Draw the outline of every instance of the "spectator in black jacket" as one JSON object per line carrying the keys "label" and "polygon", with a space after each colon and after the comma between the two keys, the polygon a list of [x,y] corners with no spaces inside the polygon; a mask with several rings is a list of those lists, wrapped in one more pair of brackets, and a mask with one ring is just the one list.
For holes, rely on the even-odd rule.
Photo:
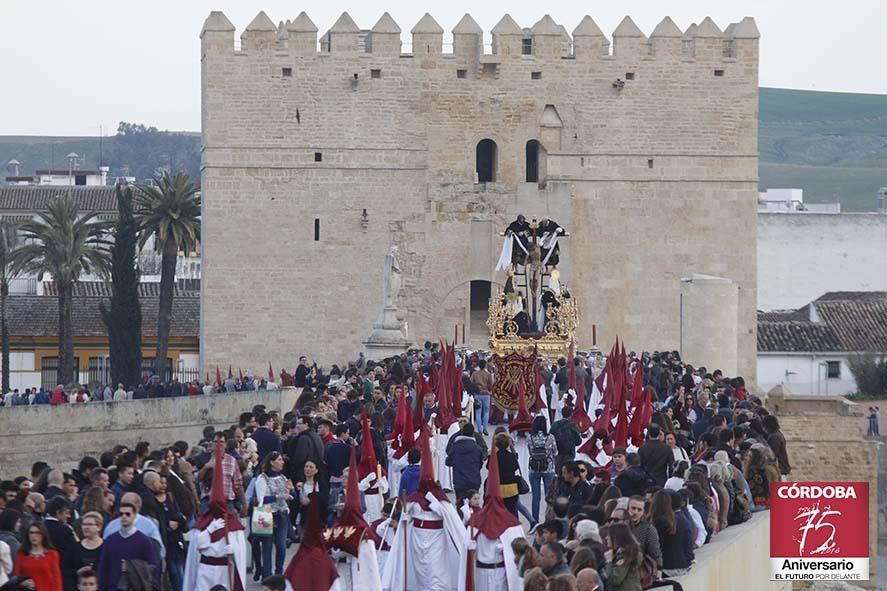
{"label": "spectator in black jacket", "polygon": [[561,481],[555,496],[556,501],[562,498],[566,498],[568,506],[584,506],[589,498],[592,490],[590,484],[582,475],[580,469],[579,462],[573,461],[568,461],[563,465]]}
{"label": "spectator in black jacket", "polygon": [[511,439],[507,433],[498,433],[494,439],[496,454],[490,454],[490,461],[498,461],[501,493],[506,508],[518,517],[517,506],[519,501],[518,486],[518,479],[519,467],[517,454],[511,450]]}
{"label": "spectator in black jacket", "polygon": [[676,516],[673,508],[672,491],[660,490],[653,495],[650,508],[650,519],[657,531],[662,557],[662,570],[665,575],[671,577],[686,574],[694,557],[693,550],[694,537],[691,524],[682,517]]}
{"label": "spectator in black jacket", "polygon": [[698,439],[699,437],[710,429],[715,412],[713,408],[707,407],[702,412],[702,417],[697,419],[697,420],[692,427],[692,432],[694,439]]}
{"label": "spectator in black jacket", "polygon": [[668,477],[668,470],[672,463],[673,459],[673,453],[664,441],[664,435],[660,427],[654,424],[649,426],[647,433],[647,440],[638,453],[640,460],[641,466],[647,470],[653,478],[658,487],[663,487]]}
{"label": "spectator in black jacket", "polygon": [[289,434],[286,447],[286,453],[288,457],[288,473],[292,481],[296,483],[305,481],[304,466],[307,461],[311,460],[320,472],[316,479],[320,481],[325,480],[324,445],[319,435],[315,429],[315,424],[311,417],[297,417],[290,425]]}
{"label": "spectator in black jacket", "polygon": [[47,502],[45,522],[51,543],[58,552],[63,583],[64,591],[75,591],[77,586],[78,544],[75,534],[69,523],[72,513],[71,503],[63,496],[55,496]]}
{"label": "spectator in black jacket", "polygon": [[458,502],[468,490],[479,490],[481,486],[481,470],[483,463],[483,451],[474,438],[474,427],[470,423],[464,425],[459,434],[454,437],[451,443],[448,443],[446,465],[452,468],[452,478],[454,490]]}
{"label": "spectator in black jacket", "polygon": [[631,496],[638,495],[642,497],[646,494],[647,490],[655,485],[653,478],[640,464],[640,458],[637,453],[630,453],[626,455],[626,460],[627,468],[612,482],[621,492],[623,496]]}

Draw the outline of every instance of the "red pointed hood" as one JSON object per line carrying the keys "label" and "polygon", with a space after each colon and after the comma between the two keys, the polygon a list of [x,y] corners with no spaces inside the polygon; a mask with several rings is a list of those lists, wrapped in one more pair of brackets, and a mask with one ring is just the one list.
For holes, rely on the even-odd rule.
{"label": "red pointed hood", "polygon": [[224,473],[223,464],[225,453],[225,444],[220,440],[215,442],[213,455],[214,463],[209,505],[208,510],[195,522],[194,529],[204,530],[216,519],[223,518],[226,522],[226,528],[218,530],[211,535],[212,541],[217,541],[225,536],[225,532],[238,531],[243,529],[239,516],[229,511],[224,493]]}
{"label": "red pointed hood", "polygon": [[308,591],[329,591],[335,581],[339,577],[335,564],[329,554],[322,536],[319,520],[319,504],[317,495],[312,495],[310,504],[307,510],[307,516],[302,541],[298,550],[291,560],[284,573],[284,577],[289,581],[293,589]]}
{"label": "red pointed hood", "polygon": [[569,365],[568,372],[569,370],[569,388],[576,392],[576,376],[575,353],[575,343],[571,342],[569,349],[569,357],[568,361]]}
{"label": "red pointed hood", "polygon": [[518,411],[512,420],[509,426],[509,430],[513,432],[527,432],[532,430],[533,417],[530,414],[527,407],[527,401],[526,390],[522,382],[517,382],[516,387],[517,391]]}
{"label": "red pointed hood", "polygon": [[638,360],[632,382],[632,387],[630,403],[632,414],[628,427],[628,436],[631,437],[633,443],[637,445],[642,438],[644,426],[642,420],[644,409],[644,403],[643,376],[644,370],[641,361]]}
{"label": "red pointed hood", "polygon": [[415,441],[415,429],[413,421],[413,414],[409,408],[409,399],[403,398],[404,421],[400,436],[399,444],[397,445],[394,453],[394,457],[399,459],[409,452],[408,451],[414,447]]}
{"label": "red pointed hood", "polygon": [[461,393],[461,373],[456,364],[454,347],[441,343],[442,352],[441,359],[442,364],[436,391],[437,395],[438,411],[434,423],[443,432],[447,432],[450,426],[458,420],[454,414],[454,407],[457,389]]}
{"label": "red pointed hood", "polygon": [[233,379],[233,373],[231,365],[229,364],[228,378],[231,379]]}
{"label": "red pointed hood", "polygon": [[488,459],[488,472],[484,505],[480,510],[475,512],[469,520],[468,525],[483,533],[489,540],[497,540],[505,530],[511,527],[520,525],[520,520],[505,507],[501,492],[500,475],[498,461],[498,451],[494,448]]}
{"label": "red pointed hood", "polygon": [[407,412],[405,387],[401,387],[397,402],[395,422],[391,432],[386,439],[396,441],[398,436],[402,433],[405,420],[405,413]]}
{"label": "red pointed hood", "polygon": [[268,376],[269,381],[274,381],[275,376],[274,375],[273,369],[271,364],[269,361]]}
{"label": "red pointed hood", "polygon": [[417,489],[407,500],[413,502],[417,502],[423,509],[428,510],[429,504],[425,497],[426,493],[430,492],[439,500],[443,502],[448,500],[445,494],[435,476],[434,471],[433,458],[430,446],[430,430],[428,426],[423,424],[421,428],[418,442],[418,446],[421,452],[419,485]]}
{"label": "red pointed hood", "polygon": [[216,385],[220,387],[223,384],[222,379],[219,367],[217,365],[216,370],[216,380],[217,384]]}
{"label": "red pointed hood", "polygon": [[379,538],[364,519],[360,503],[360,494],[358,485],[359,475],[358,466],[356,458],[356,446],[353,446],[351,455],[346,489],[345,504],[340,514],[330,531],[329,546],[345,551],[354,556],[358,555],[360,542],[365,538],[369,539],[376,543],[380,543]]}
{"label": "red pointed hood", "polygon": [[587,412],[585,405],[585,393],[584,380],[579,380],[577,384],[575,408],[570,418],[572,422],[577,425],[581,433],[585,433],[588,429],[592,427],[593,423]]}
{"label": "red pointed hood", "polygon": [[533,403],[530,409],[533,412],[537,412],[547,407],[540,394],[540,389],[545,386],[544,379],[541,368],[537,360],[534,366],[535,370],[535,383]]}
{"label": "red pointed hood", "polygon": [[[361,457],[359,465],[360,480],[371,474],[376,474],[379,467],[373,442],[372,432],[366,410],[364,410],[361,421],[362,425]],[[382,470],[383,475],[385,470]]]}

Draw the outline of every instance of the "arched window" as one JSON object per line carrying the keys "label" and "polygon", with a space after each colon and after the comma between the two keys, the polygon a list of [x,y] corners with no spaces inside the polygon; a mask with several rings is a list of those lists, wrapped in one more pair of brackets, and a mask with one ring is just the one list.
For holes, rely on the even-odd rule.
{"label": "arched window", "polygon": [[497,146],[494,140],[488,139],[483,139],[477,144],[476,151],[476,166],[477,180],[479,183],[496,182],[497,155]]}
{"label": "arched window", "polygon": [[539,180],[539,162],[540,142],[536,140],[531,140],[526,143],[526,182],[531,183],[537,183]]}

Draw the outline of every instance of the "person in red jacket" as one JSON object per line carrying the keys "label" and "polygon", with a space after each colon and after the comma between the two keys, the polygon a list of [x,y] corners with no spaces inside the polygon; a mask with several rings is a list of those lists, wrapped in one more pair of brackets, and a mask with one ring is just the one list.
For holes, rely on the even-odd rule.
{"label": "person in red jacket", "polygon": [[42,522],[34,521],[29,525],[27,534],[17,555],[13,572],[13,576],[24,575],[30,577],[34,584],[35,591],[62,591],[63,587],[59,555],[52,547],[46,527]]}
{"label": "person in red jacket", "polygon": [[52,390],[50,397],[50,405],[60,405],[65,403],[64,389],[63,385],[59,384],[56,388]]}

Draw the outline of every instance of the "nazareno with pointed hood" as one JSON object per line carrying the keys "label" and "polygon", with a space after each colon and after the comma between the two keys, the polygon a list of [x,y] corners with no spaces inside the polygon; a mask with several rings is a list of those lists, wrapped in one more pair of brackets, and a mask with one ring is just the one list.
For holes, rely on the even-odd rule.
{"label": "nazareno with pointed hood", "polygon": [[421,452],[420,469],[420,478],[418,488],[407,500],[411,502],[416,502],[426,511],[430,509],[430,504],[426,498],[426,494],[430,492],[441,502],[448,501],[447,497],[436,478],[434,473],[433,462],[430,446],[430,430],[428,426],[423,424],[420,431],[418,446]]}
{"label": "nazareno with pointed hood", "polygon": [[284,572],[284,577],[289,581],[292,588],[301,591],[329,591],[333,584],[339,576],[335,564],[329,554],[323,539],[319,521],[319,502],[317,496],[313,494],[307,512],[307,516],[301,545]]}
{"label": "nazareno with pointed hood", "polygon": [[525,386],[522,382],[517,382],[516,386],[517,392],[518,411],[512,420],[509,426],[509,430],[513,432],[528,432],[532,430],[533,418],[530,414],[527,407],[527,398]]}
{"label": "nazareno with pointed hood", "polygon": [[490,540],[497,540],[507,528],[521,525],[519,519],[505,507],[500,488],[500,477],[497,453],[493,452],[489,455],[488,466],[488,472],[484,505],[481,509],[475,512],[467,524],[482,533]]}
{"label": "nazareno with pointed hood", "polygon": [[361,453],[360,461],[358,466],[360,479],[361,480],[371,474],[381,473],[381,475],[385,475],[385,470],[379,466],[373,442],[372,433],[367,413],[364,408],[361,419],[362,425],[362,430]]}
{"label": "nazareno with pointed hood", "polygon": [[414,447],[415,439],[414,414],[410,411],[404,388],[399,403],[398,414],[403,416],[403,421],[398,443],[394,446],[395,450],[392,456],[396,459],[400,459],[405,455]]}
{"label": "nazareno with pointed hood", "polygon": [[220,441],[216,441],[214,445],[214,463],[209,505],[208,509],[196,522],[193,529],[204,530],[216,519],[225,519],[225,527],[216,531],[211,534],[211,541],[216,542],[225,537],[226,533],[245,529],[238,516],[228,509],[227,502],[224,493],[224,479],[223,461],[225,453],[224,444]]}
{"label": "nazareno with pointed hood", "polygon": [[378,536],[364,519],[360,503],[360,494],[358,486],[358,466],[356,458],[356,445],[351,454],[344,506],[338,518],[333,525],[329,539],[330,546],[344,551],[356,557],[359,551],[360,544],[365,538],[371,540],[376,544],[380,543]]}

